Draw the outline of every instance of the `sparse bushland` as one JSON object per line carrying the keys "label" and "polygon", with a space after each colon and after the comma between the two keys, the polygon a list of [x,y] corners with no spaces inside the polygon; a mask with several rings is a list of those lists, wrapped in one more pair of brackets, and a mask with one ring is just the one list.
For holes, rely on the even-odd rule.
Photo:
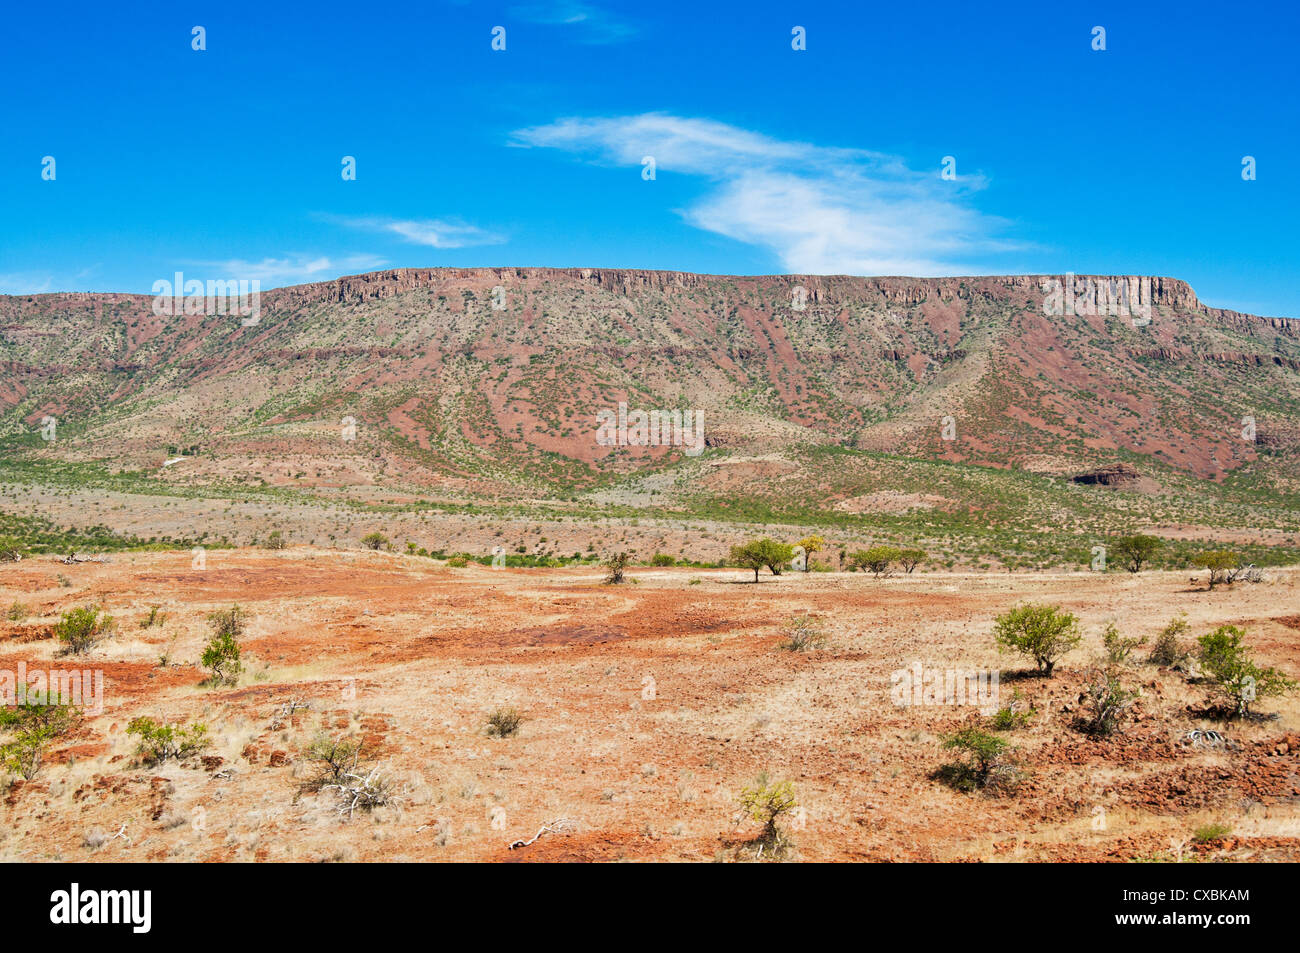
{"label": "sparse bushland", "polygon": [[47,691],[34,683],[27,685],[25,698],[14,705],[0,708],[0,731],[10,736],[0,747],[0,767],[27,780],[34,778],[39,771],[45,750],[52,741],[78,725],[83,717],[80,709],[64,703],[66,699],[47,697]]}
{"label": "sparse bushland", "polygon": [[487,733],[491,736],[501,738],[507,738],[517,734],[522,724],[523,718],[522,713],[512,707],[496,709],[489,716],[487,720]]}
{"label": "sparse bushland", "polygon": [[942,748],[959,753],[960,760],[943,765],[930,776],[957,790],[968,793],[980,791],[994,795],[1012,794],[1019,785],[1021,774],[1013,762],[1008,742],[976,726],[970,726],[942,737]]}
{"label": "sparse bushland", "polygon": [[138,738],[136,753],[145,766],[154,766],[170,759],[182,760],[204,749],[209,743],[207,725],[200,723],[185,724],[181,723],[168,724],[159,722],[147,716],[139,716],[128,723],[127,734]]}
{"label": "sparse bushland", "polygon": [[766,566],[774,575],[780,575],[783,569],[793,558],[793,546],[767,538],[763,538],[730,548],[730,562],[734,565],[754,571],[754,582],[758,583],[759,571]]}
{"label": "sparse bushland", "polygon": [[1212,591],[1218,584],[1231,582],[1235,571],[1240,567],[1240,557],[1236,552],[1228,550],[1216,550],[1195,555],[1192,560],[1192,566],[1209,570],[1209,587]]}
{"label": "sparse bushland", "polygon": [[361,541],[363,545],[372,550],[378,550],[390,544],[389,538],[382,533],[376,531],[368,534],[362,537]]}
{"label": "sparse bushland", "polygon": [[876,578],[889,575],[892,571],[893,563],[900,560],[901,552],[897,547],[882,544],[854,552],[850,558],[850,565],[862,571],[870,571]]}
{"label": "sparse bushland", "polygon": [[1181,640],[1188,632],[1190,628],[1185,613],[1175,617],[1163,628],[1154,641],[1148,662],[1156,665],[1168,667],[1178,667],[1184,665],[1189,655],[1189,651],[1183,644]]}
{"label": "sparse bushland", "polygon": [[1137,573],[1154,558],[1162,546],[1162,540],[1154,536],[1143,534],[1130,534],[1118,538],[1111,543],[1111,552],[1118,557],[1125,569],[1132,573]]}
{"label": "sparse bushland", "polygon": [[231,608],[210,614],[208,620],[214,631],[201,656],[200,663],[211,672],[206,682],[209,686],[236,685],[243,670],[239,638],[245,633],[248,615],[236,604]]}
{"label": "sparse bushland", "polygon": [[1210,689],[1212,703],[1219,699],[1225,702],[1231,717],[1247,717],[1250,713],[1250,706],[1259,699],[1288,694],[1296,689],[1297,682],[1275,667],[1260,667],[1251,657],[1243,644],[1246,632],[1235,625],[1225,625],[1198,638],[1197,658],[1201,679]]}
{"label": "sparse bushland", "polygon": [[767,773],[763,772],[756,778],[753,786],[743,789],[739,800],[741,809],[744,814],[763,825],[762,829],[751,845],[755,852],[755,859],[782,860],[794,846],[788,834],[781,826],[781,819],[798,808],[796,792],[791,781],[771,782]]}
{"label": "sparse bushland", "polygon": [[64,651],[68,654],[84,654],[115,630],[115,621],[97,606],[88,606],[74,609],[64,613],[54,629],[54,634],[65,646]]}
{"label": "sparse bushland", "polygon": [[624,582],[626,569],[630,558],[628,553],[620,551],[611,555],[604,563],[607,572],[604,580],[605,584],[620,584]]}
{"label": "sparse bushland", "polygon": [[1057,661],[1077,646],[1081,639],[1078,618],[1058,606],[1030,603],[1023,603],[998,616],[995,621],[995,640],[1000,651],[1012,650],[1032,659],[1043,676],[1051,678]]}
{"label": "sparse bushland", "polygon": [[827,637],[819,620],[807,613],[787,620],[783,626],[786,637],[780,644],[781,649],[796,652],[807,651],[824,647],[827,641]]}

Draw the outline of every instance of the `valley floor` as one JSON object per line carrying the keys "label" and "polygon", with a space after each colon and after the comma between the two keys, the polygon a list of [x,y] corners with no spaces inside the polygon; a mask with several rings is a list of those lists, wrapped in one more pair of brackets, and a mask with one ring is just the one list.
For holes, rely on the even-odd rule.
{"label": "valley floor", "polygon": [[[1203,712],[1205,692],[1179,672],[1139,663],[1126,678],[1142,691],[1137,720],[1113,740],[1091,740],[1071,725],[1105,622],[1149,641],[1176,613],[1187,612],[1192,637],[1227,622],[1245,627],[1256,658],[1300,677],[1300,569],[1268,570],[1264,581],[1207,591],[1185,573],[928,573],[879,579],[858,573],[764,574],[758,584],[743,570],[633,569],[623,586],[602,585],[600,569],[454,569],[420,557],[296,546],[284,551],[210,550],[198,570],[187,553],[123,553],[72,566],[42,555],[0,567],[0,603],[25,605],[28,618],[0,623],[0,670],[86,668],[104,672],[104,708],[54,744],[33,780],[13,780],[0,797],[0,857],[10,860],[250,861],[327,860],[710,860],[744,857],[759,825],[739,814],[738,797],[761,774],[793,783],[801,809],[787,821],[796,861],[1300,859],[1300,695],[1259,703],[1268,720],[1221,723]],[[890,673],[922,668],[998,671],[1001,706],[1015,694],[1036,711],[1027,726],[1005,733],[1026,776],[1017,794],[998,798],[954,792],[929,776],[950,758],[939,737],[982,716],[971,706],[893,704]],[[1024,660],[995,651],[993,616],[1023,599],[1058,603],[1081,616],[1086,638],[1049,680],[1026,676]],[[318,732],[364,738],[364,760],[392,777],[398,802],[341,820],[334,794],[302,792],[311,771],[303,750]],[[198,659],[209,633],[207,614],[237,604],[252,614],[242,644],[245,673],[236,687],[204,688]],[[139,716],[207,724],[212,741],[204,756],[139,767],[126,724]],[[51,631],[61,612],[97,602],[117,619],[117,633],[83,657],[60,657]],[[783,650],[783,623],[805,612],[817,618],[829,641],[808,653]],[[519,732],[503,739],[486,733],[490,713],[512,706],[524,715]],[[1222,732],[1225,748],[1196,747],[1183,736],[1195,728]],[[1201,844],[1191,832],[1214,822],[1230,832]],[[553,822],[560,828],[515,851],[507,848]],[[161,626],[140,626],[153,605],[167,615]]]}

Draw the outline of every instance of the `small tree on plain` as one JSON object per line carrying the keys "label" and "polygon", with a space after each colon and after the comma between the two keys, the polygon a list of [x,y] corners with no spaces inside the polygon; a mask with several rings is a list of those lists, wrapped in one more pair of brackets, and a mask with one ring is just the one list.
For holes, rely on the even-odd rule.
{"label": "small tree on plain", "polygon": [[900,550],[896,547],[880,544],[854,553],[851,558],[852,563],[864,571],[869,571],[878,578],[891,572],[892,564],[900,558]]}
{"label": "small tree on plain", "polygon": [[1203,677],[1214,695],[1224,698],[1231,706],[1235,716],[1243,717],[1249,714],[1251,705],[1259,698],[1284,695],[1295,690],[1298,683],[1274,667],[1262,667],[1255,663],[1243,645],[1245,631],[1237,626],[1226,625],[1198,638],[1198,659]]}
{"label": "small tree on plain", "polygon": [[1208,570],[1210,574],[1208,587],[1212,590],[1217,584],[1230,581],[1230,575],[1240,564],[1239,556],[1235,552],[1226,550],[1217,550],[1199,554],[1193,557],[1192,562],[1194,566]]}
{"label": "small tree on plain", "polygon": [[1072,614],[1052,605],[1027,603],[1014,607],[995,619],[995,638],[1000,650],[1014,650],[1032,659],[1045,677],[1051,677],[1057,661],[1075,647],[1081,639],[1078,619]]}
{"label": "small tree on plain", "polygon": [[1125,569],[1132,573],[1140,572],[1144,566],[1151,561],[1163,544],[1159,537],[1143,534],[1131,534],[1120,537],[1111,544],[1111,552],[1118,557]]}

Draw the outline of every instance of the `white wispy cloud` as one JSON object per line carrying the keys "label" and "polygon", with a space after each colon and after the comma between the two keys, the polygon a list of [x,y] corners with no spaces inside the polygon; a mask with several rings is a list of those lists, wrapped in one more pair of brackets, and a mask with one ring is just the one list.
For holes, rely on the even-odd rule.
{"label": "white wispy cloud", "polygon": [[431,219],[425,220],[396,219],[380,217],[350,217],[330,215],[320,215],[319,219],[352,228],[394,235],[408,242],[441,249],[450,249],[481,245],[499,244],[507,240],[503,236],[460,221]]}
{"label": "white wispy cloud", "polygon": [[264,290],[280,286],[328,280],[344,275],[361,273],[383,267],[387,263],[384,259],[371,255],[355,255],[343,257],[315,256],[292,253],[283,258],[264,258],[258,261],[231,259],[215,261],[186,261],[187,266],[203,268],[209,271],[208,275],[186,275],[195,278],[228,278],[260,281]]}
{"label": "white wispy cloud", "polygon": [[652,113],[624,117],[568,118],[515,132],[513,145],[561,149],[599,163],[639,166],[646,155],[654,157],[659,175],[684,174],[705,178],[711,186],[698,202],[679,213],[694,226],[769,250],[789,272],[799,273],[934,276],[979,272],[978,259],[1014,250],[1023,246],[995,237],[1007,223],[972,209],[969,196],[985,184],[983,177],[960,174],[956,182],[941,180],[938,157],[930,171],[911,170],[899,157],[858,149],[837,148],[777,139],[713,120]]}
{"label": "white wispy cloud", "polygon": [[561,0],[561,2],[519,4],[511,8],[509,12],[512,17],[536,24],[574,27],[573,37],[578,42],[590,45],[602,45],[620,42],[634,36],[637,31],[633,26],[599,6],[577,0]]}
{"label": "white wispy cloud", "polygon": [[51,290],[52,278],[49,274],[18,273],[0,274],[0,294],[11,295],[24,295],[45,293]]}

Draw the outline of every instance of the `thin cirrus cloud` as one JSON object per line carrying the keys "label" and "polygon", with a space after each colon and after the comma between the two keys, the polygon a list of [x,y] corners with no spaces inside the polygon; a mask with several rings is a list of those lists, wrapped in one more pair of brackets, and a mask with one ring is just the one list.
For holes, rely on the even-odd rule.
{"label": "thin cirrus cloud", "polygon": [[395,236],[407,242],[440,249],[453,249],[480,245],[501,244],[507,239],[503,236],[460,221],[396,219],[377,217],[345,217],[329,215],[321,215],[322,220],[350,228]]}
{"label": "thin cirrus cloud", "polygon": [[633,26],[603,9],[592,4],[571,0],[571,2],[519,4],[509,9],[510,15],[521,20],[539,25],[572,27],[572,36],[577,42],[589,45],[603,45],[621,42],[634,36],[637,31]]}
{"label": "thin cirrus cloud", "polygon": [[679,214],[692,226],[768,250],[788,271],[798,273],[933,276],[977,273],[983,269],[974,262],[1025,247],[996,236],[1008,223],[972,209],[968,197],[986,184],[981,176],[961,175],[958,181],[942,180],[937,161],[933,171],[915,171],[898,157],[865,150],[830,147],[778,139],[717,121],[655,113],[624,117],[568,118],[514,132],[512,145],[563,150],[593,162],[639,166],[648,155],[655,160],[658,175],[682,174],[703,178],[708,184],[704,195]]}

